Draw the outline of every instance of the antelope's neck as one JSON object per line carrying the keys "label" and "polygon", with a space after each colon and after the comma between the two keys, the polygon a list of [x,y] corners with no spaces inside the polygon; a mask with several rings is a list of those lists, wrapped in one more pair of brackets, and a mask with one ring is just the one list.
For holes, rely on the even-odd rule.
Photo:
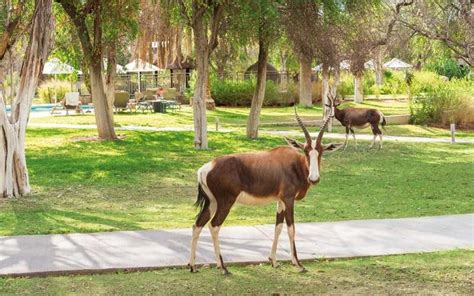
{"label": "antelope's neck", "polygon": [[342,118],[343,112],[344,111],[340,110],[336,107],[334,107],[334,114],[336,118],[336,119],[340,120]]}

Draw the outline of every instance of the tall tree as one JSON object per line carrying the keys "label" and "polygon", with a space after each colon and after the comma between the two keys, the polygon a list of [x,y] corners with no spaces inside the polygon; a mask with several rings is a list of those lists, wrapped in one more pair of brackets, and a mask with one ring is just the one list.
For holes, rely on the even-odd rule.
{"label": "tall tree", "polygon": [[194,145],[196,149],[208,149],[207,128],[206,103],[209,75],[209,60],[211,54],[218,44],[218,36],[223,30],[223,20],[225,19],[226,7],[230,2],[226,0],[184,0],[170,1],[164,1],[168,7],[175,7],[176,1],[178,6],[177,8],[182,18],[188,26],[192,28],[194,35],[194,41],[196,60],[196,67],[197,75],[194,92],[193,101],[194,135]]}
{"label": "tall tree", "polygon": [[[141,0],[140,14],[139,19],[139,34],[136,42],[135,51],[135,55],[139,58],[146,61],[152,62],[163,69],[176,61],[178,64],[183,61],[182,47],[184,32],[182,24],[172,22],[174,16],[173,13],[177,8],[176,1],[171,1]],[[156,42],[157,47],[152,49],[152,42]]]}
{"label": "tall tree", "polygon": [[139,0],[115,0],[113,1],[105,1],[103,11],[103,47],[104,49],[103,58],[107,61],[105,69],[105,88],[109,112],[111,118],[113,115],[113,104],[115,96],[115,86],[117,66],[117,56],[119,52],[127,50],[126,46],[130,43],[130,40],[134,39],[138,32],[138,30]]}
{"label": "tall tree", "polygon": [[[78,0],[57,0],[62,6],[64,10],[68,15],[75,26],[81,45],[84,56],[89,69],[91,88],[92,101],[94,105],[94,110],[99,138],[107,140],[112,140],[117,139],[113,123],[113,116],[111,108],[108,102],[104,85],[103,66],[103,54],[104,50],[103,33],[103,11],[104,3],[100,0],[90,0],[86,2]],[[92,25],[88,25],[89,18],[91,18]]]}
{"label": "tall tree", "polygon": [[394,4],[391,3],[387,4],[379,0],[364,0],[362,1],[348,1],[345,10],[347,28],[344,38],[347,44],[347,55],[351,62],[350,69],[354,76],[354,99],[356,103],[361,103],[363,99],[363,77],[365,69],[364,63],[384,46],[386,46],[392,35],[395,25],[399,19],[402,7],[412,5],[413,0],[403,0]]}
{"label": "tall tree", "polygon": [[275,1],[271,0],[262,0],[260,1],[250,1],[241,12],[247,15],[247,24],[257,29],[256,38],[258,42],[257,78],[256,83],[256,87],[253,96],[246,131],[247,137],[253,139],[257,138],[261,111],[265,94],[266,85],[267,67],[270,44],[279,35],[278,22],[279,16]]}
{"label": "tall tree", "polygon": [[[0,192],[4,197],[15,196],[22,196],[31,193],[26,162],[25,151],[25,146],[26,128],[33,99],[37,85],[50,49],[52,36],[52,0],[36,0],[34,8],[33,16],[30,23],[29,39],[20,73],[19,91],[11,107],[11,116],[7,114],[1,91],[0,94],[0,123],[2,131],[0,138]],[[15,39],[18,35],[14,33],[15,29],[11,30],[7,30],[2,32],[0,39],[7,44],[7,48],[13,44]],[[0,53],[0,60],[5,56]],[[18,5],[24,4],[21,0]],[[5,48],[3,43],[1,49]],[[12,27],[7,24],[7,28]],[[11,20],[15,21],[16,17]]]}
{"label": "tall tree", "polygon": [[286,0],[281,7],[283,23],[286,29],[287,34],[293,45],[293,49],[299,59],[300,64],[299,87],[299,100],[300,104],[307,107],[312,106],[311,87],[311,65],[317,54],[318,48],[320,45],[321,17],[320,13],[321,5],[320,1],[314,0],[309,1],[291,0]]}

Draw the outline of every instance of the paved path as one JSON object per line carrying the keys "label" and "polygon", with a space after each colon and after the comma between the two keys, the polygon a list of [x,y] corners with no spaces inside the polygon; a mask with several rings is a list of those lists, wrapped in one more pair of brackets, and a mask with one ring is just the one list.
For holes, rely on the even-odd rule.
{"label": "paved path", "polygon": [[[438,138],[418,137],[396,136],[383,136],[384,141],[416,142],[425,143],[451,143],[451,138],[444,138],[436,137]],[[163,127],[159,128],[155,127],[137,126],[123,126],[114,128],[117,130],[132,131],[152,131],[156,132],[165,131],[193,131],[193,127]],[[96,125],[65,124],[47,123],[30,123],[28,127],[51,128],[78,129],[97,129]],[[276,131],[262,130],[258,133],[265,134],[287,136],[301,136],[301,132],[297,131]],[[325,138],[336,139],[345,139],[345,134],[325,133]],[[474,143],[474,138],[456,138],[457,143]],[[357,137],[358,140],[373,140],[373,135],[358,134]],[[220,127],[219,132],[233,132],[234,130]]]}
{"label": "paved path", "polygon": [[[22,236],[0,237],[0,275],[26,275],[50,273],[85,272],[122,269],[141,269],[171,266],[185,266],[188,261],[191,232],[189,228],[175,230],[145,231],[129,231],[83,234]],[[448,216],[396,219],[347,221],[320,223],[300,223],[296,225],[297,235],[297,248],[300,259],[328,258],[381,255],[437,251],[458,248],[474,248],[474,214]],[[221,231],[221,247],[224,260],[229,263],[266,262],[271,248],[274,225],[261,225],[248,227],[223,227]],[[209,233],[207,228],[201,235],[198,245],[197,261],[202,264],[216,263]],[[281,234],[278,255],[279,260],[290,260],[288,239],[286,233]]]}
{"label": "paved path", "polygon": [[[394,141],[405,142],[428,143],[451,143],[451,138],[447,138],[435,137],[431,138],[427,137],[399,136],[393,136],[383,135],[383,141]],[[300,136],[302,132],[296,131],[270,131],[259,131],[259,133],[264,134],[278,135],[285,136]],[[331,133],[325,132],[324,135],[324,139],[345,139],[346,135],[344,134]],[[363,134],[357,134],[356,137],[357,140],[366,140],[373,141],[373,135]],[[457,143],[474,143],[474,138],[456,138]],[[353,145],[353,140],[351,135],[349,141],[349,145]],[[312,133],[311,136],[317,136],[317,133]],[[376,143],[378,145],[378,137]]]}

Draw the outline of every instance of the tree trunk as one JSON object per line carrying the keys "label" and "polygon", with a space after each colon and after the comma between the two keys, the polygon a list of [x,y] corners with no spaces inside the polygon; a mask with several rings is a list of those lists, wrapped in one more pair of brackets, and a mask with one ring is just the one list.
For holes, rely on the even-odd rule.
{"label": "tree trunk", "polygon": [[354,74],[354,99],[355,103],[362,103],[363,101],[363,74],[361,73],[358,73]]}
{"label": "tree trunk", "polygon": [[323,65],[322,72],[322,88],[321,92],[322,100],[323,105],[328,103],[329,84],[329,68]]}
{"label": "tree trunk", "polygon": [[208,80],[209,64],[209,48],[207,38],[207,32],[203,22],[203,20],[197,20],[194,27],[194,36],[196,55],[196,69],[197,73],[193,101],[193,107],[194,129],[195,133],[194,142],[195,149],[208,149],[207,132],[206,101],[206,93]]}
{"label": "tree trunk", "polygon": [[52,35],[51,33],[53,25],[52,18],[52,0],[37,0],[35,4],[35,9],[32,20],[29,41],[25,54],[20,75],[19,90],[16,98],[12,106],[11,117],[7,115],[2,93],[0,91],[0,123],[2,132],[0,136],[0,188],[1,194],[5,197],[15,196],[17,197],[29,194],[31,190],[30,189],[25,153],[25,146],[26,128],[33,99],[37,85],[50,49]]}
{"label": "tree trunk", "polygon": [[306,57],[300,57],[300,73],[299,92],[300,104],[305,107],[312,107],[312,94],[311,71],[311,60]]}
{"label": "tree trunk", "polygon": [[380,49],[376,52],[375,58],[373,60],[375,76],[375,82],[377,86],[382,86],[383,84],[383,51],[384,50]]}
{"label": "tree trunk", "polygon": [[83,53],[89,67],[92,101],[94,105],[94,110],[99,138],[106,140],[113,140],[117,139],[113,124],[113,113],[107,100],[102,70],[103,56],[102,56],[104,48],[102,40],[102,1],[92,1],[93,24],[92,28],[86,24],[86,17],[89,11],[85,11],[76,7],[76,1],[58,0],[72,21],[76,29],[81,45]]}
{"label": "tree trunk", "polygon": [[113,119],[113,111],[115,95],[115,91],[116,71],[117,67],[116,56],[116,46],[115,42],[111,42],[111,43],[107,51],[107,64],[105,84],[106,94],[109,113],[111,118]]}
{"label": "tree trunk", "polygon": [[[327,117],[329,113],[330,109],[328,109],[326,105],[329,104],[328,96],[330,91],[329,86],[329,68],[323,64],[322,73],[322,88],[321,92],[322,96],[323,118],[324,121]],[[329,126],[328,127],[328,131],[330,131]]]}
{"label": "tree trunk", "polygon": [[[332,98],[336,99],[337,95],[337,89],[340,82],[340,70],[337,66],[334,70],[334,78],[332,87],[327,91],[330,92]],[[332,117],[329,122],[327,127],[327,131],[330,132],[332,131],[333,123],[334,118]],[[325,106],[324,107],[325,117],[323,118],[327,118],[328,114],[333,111]],[[329,82],[327,82],[327,85],[329,85]],[[327,103],[329,103],[328,100]]]}
{"label": "tree trunk", "polygon": [[226,64],[225,61],[218,59],[216,60],[217,70],[217,76],[220,81],[224,81],[225,77],[225,68]]}
{"label": "tree trunk", "polygon": [[279,54],[281,67],[280,70],[280,90],[283,92],[287,92],[288,90],[288,80],[287,65],[288,55],[286,50],[280,50],[280,56]]}
{"label": "tree trunk", "polygon": [[258,138],[258,133],[259,119],[264,98],[265,94],[267,69],[268,51],[267,45],[264,40],[259,40],[259,51],[258,58],[257,75],[256,88],[252,100],[250,112],[248,121],[247,126],[247,137],[253,139]]}
{"label": "tree trunk", "polygon": [[101,63],[103,58],[99,57],[96,60],[91,62],[89,71],[90,71],[91,90],[92,100],[94,107],[94,111],[98,133],[99,138],[107,140],[112,140],[117,139],[114,128],[113,123],[113,111],[109,106],[107,98],[104,87],[102,69]]}

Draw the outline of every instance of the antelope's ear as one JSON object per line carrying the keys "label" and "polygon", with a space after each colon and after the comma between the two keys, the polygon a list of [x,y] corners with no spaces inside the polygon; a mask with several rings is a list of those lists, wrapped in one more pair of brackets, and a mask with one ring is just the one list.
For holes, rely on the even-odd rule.
{"label": "antelope's ear", "polygon": [[304,144],[297,141],[296,140],[285,137],[284,137],[288,144],[292,147],[299,149],[304,150]]}
{"label": "antelope's ear", "polygon": [[332,152],[336,151],[341,148],[344,144],[342,143],[332,143],[324,145],[323,144],[324,151]]}

